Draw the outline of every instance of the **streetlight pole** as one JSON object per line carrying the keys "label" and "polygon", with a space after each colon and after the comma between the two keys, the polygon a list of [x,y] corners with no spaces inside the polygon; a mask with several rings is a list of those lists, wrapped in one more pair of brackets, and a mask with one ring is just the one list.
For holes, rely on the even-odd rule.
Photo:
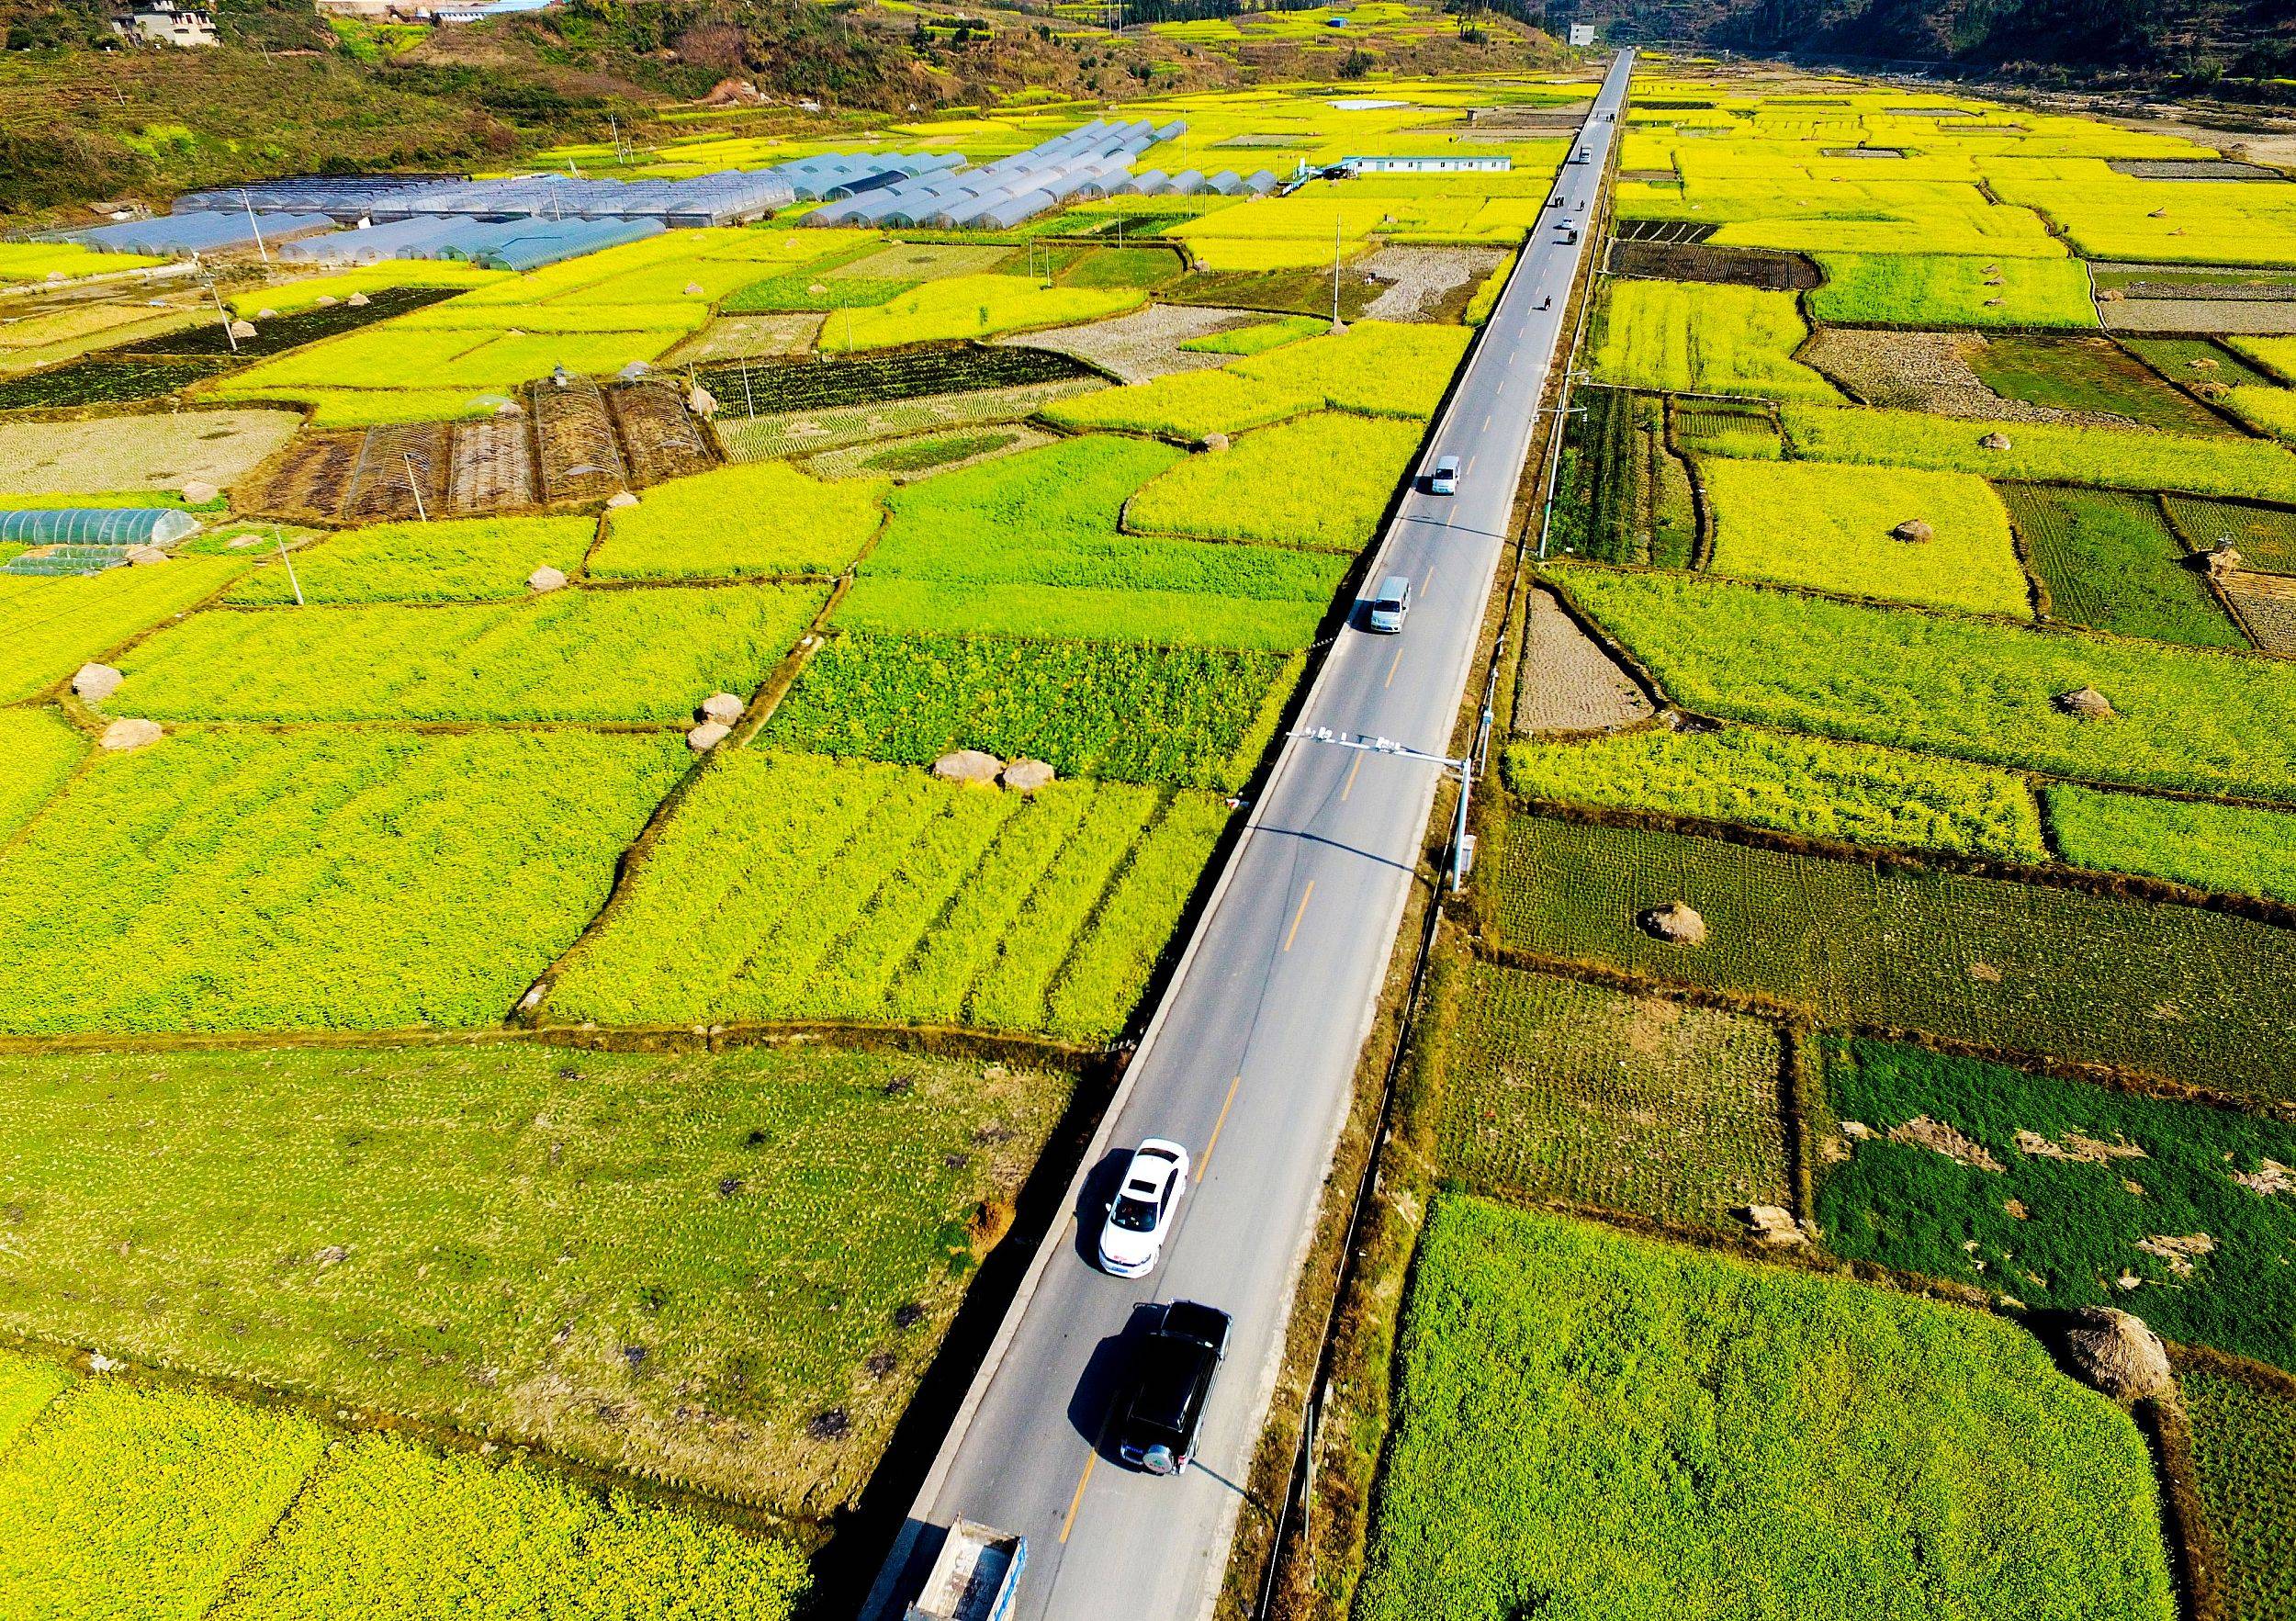
{"label": "streetlight pole", "polygon": [[[1426,762],[1458,774],[1461,790],[1454,821],[1449,873],[1451,894],[1460,893],[1472,858],[1468,825],[1471,783],[1476,766],[1476,751],[1471,749],[1466,757],[1454,758],[1421,750],[1387,737],[1345,734],[1325,726],[1291,732],[1291,737],[1366,752]],[[1478,731],[1486,731],[1491,721],[1487,708]]]}

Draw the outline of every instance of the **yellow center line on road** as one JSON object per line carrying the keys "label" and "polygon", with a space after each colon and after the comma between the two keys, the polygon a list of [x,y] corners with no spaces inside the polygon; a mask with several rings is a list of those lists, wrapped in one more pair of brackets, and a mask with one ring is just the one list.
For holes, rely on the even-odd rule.
{"label": "yellow center line on road", "polygon": [[1069,1538],[1078,1514],[1087,1484],[1097,1461],[1098,1453],[1095,1450],[1088,1454],[1087,1460],[1076,1487],[1058,1539],[1063,1546]]}
{"label": "yellow center line on road", "polygon": [[1348,798],[1364,758],[1362,751],[1356,751],[1340,797],[1343,804]]}
{"label": "yellow center line on road", "polygon": [[1207,1169],[1240,1086],[1241,1077],[1240,1072],[1232,1080],[1210,1136],[1196,1168],[1196,1175],[1199,1185],[1207,1174]]}
{"label": "yellow center line on road", "polygon": [[1399,646],[1382,687],[1390,687],[1395,674],[1400,666],[1403,649]]}
{"label": "yellow center line on road", "polygon": [[1315,885],[1315,879],[1310,878],[1303,891],[1295,916],[1287,936],[1283,950],[1287,952],[1291,950]]}

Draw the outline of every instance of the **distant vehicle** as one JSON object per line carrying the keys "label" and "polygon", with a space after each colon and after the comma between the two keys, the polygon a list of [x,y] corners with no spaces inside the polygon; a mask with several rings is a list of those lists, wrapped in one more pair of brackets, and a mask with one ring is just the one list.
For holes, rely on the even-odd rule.
{"label": "distant vehicle", "polygon": [[1567,225],[1562,228],[1561,234],[1561,242],[1563,245],[1575,245],[1579,239],[1579,232],[1577,229]]}
{"label": "distant vehicle", "polygon": [[1133,1364],[1130,1392],[1118,1430],[1118,1454],[1127,1463],[1158,1476],[1182,1474],[1192,1461],[1204,1411],[1218,1368],[1224,1359],[1232,1323],[1227,1312],[1196,1302],[1176,1300],[1165,1307],[1157,1327],[1142,1345]]}
{"label": "distant vehicle", "polygon": [[1562,206],[1563,200],[1559,193],[1549,197],[1545,206],[1548,208],[1559,208]]}
{"label": "distant vehicle", "polygon": [[1120,1278],[1142,1278],[1155,1266],[1187,1188],[1191,1161],[1186,1149],[1175,1142],[1149,1137],[1131,1154],[1116,1197],[1109,1202],[1098,1245],[1098,1259],[1102,1268]]}
{"label": "distant vehicle", "polygon": [[1456,495],[1460,471],[1460,458],[1454,455],[1445,455],[1437,459],[1429,480],[1429,492],[1438,495]]}
{"label": "distant vehicle", "polygon": [[1411,601],[1410,580],[1401,575],[1387,577],[1381,580],[1370,602],[1367,619],[1368,628],[1377,633],[1390,634],[1401,632]]}
{"label": "distant vehicle", "polygon": [[1000,1621],[1009,1613],[1026,1559],[1026,1537],[961,1518],[954,1522],[916,1601],[904,1612],[904,1621]]}

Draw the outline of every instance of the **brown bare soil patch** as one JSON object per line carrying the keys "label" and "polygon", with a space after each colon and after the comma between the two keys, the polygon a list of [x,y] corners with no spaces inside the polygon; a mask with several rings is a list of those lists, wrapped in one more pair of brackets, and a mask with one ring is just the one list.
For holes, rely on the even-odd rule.
{"label": "brown bare soil patch", "polygon": [[1548,591],[1536,589],[1528,595],[1523,655],[1518,669],[1512,729],[1519,735],[1611,732],[1649,719],[1655,712],[1649,699],[1610,656],[1570,618]]}
{"label": "brown bare soil patch", "polygon": [[1616,244],[1612,264],[1613,273],[1627,276],[1751,287],[1772,290],[1805,291],[1820,286],[1822,277],[1811,261],[1792,253],[1653,242],[1623,241]]}

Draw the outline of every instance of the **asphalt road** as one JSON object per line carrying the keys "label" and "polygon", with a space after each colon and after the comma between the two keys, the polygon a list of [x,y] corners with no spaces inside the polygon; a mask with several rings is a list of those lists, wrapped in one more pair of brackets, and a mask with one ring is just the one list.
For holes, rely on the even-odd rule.
{"label": "asphalt road", "polygon": [[[1288,745],[1133,1064],[1098,1158],[1084,1171],[1074,1209],[1040,1255],[895,1546],[871,1611],[896,1615],[957,1514],[1028,1537],[1017,1619],[1192,1621],[1210,1610],[1243,1501],[1242,1487],[1279,1366],[1285,1327],[1359,1058],[1393,950],[1440,771],[1432,764],[1294,737]],[[1407,495],[1367,578],[1408,575],[1415,600],[1401,636],[1345,630],[1319,676],[1300,724],[1447,753],[1546,385],[1558,351],[1590,218],[1624,105],[1629,56],[1615,62],[1580,142],[1589,159],[1565,164],[1556,186],[1563,203],[1534,234],[1475,348],[1426,458],[1457,454],[1464,465],[1457,496]],[[1232,1348],[1208,1409],[1196,1467],[1176,1480],[1138,1474],[1118,1461],[1106,1434],[1110,1401],[1142,1307],[1176,1297],[1201,1300],[1233,1313]],[[1157,1271],[1130,1283],[1100,1273],[1089,1262],[1098,1217],[1126,1150],[1149,1134],[1181,1140],[1196,1157],[1196,1181]],[[1564,242],[1561,220],[1580,226],[1579,242]]]}

